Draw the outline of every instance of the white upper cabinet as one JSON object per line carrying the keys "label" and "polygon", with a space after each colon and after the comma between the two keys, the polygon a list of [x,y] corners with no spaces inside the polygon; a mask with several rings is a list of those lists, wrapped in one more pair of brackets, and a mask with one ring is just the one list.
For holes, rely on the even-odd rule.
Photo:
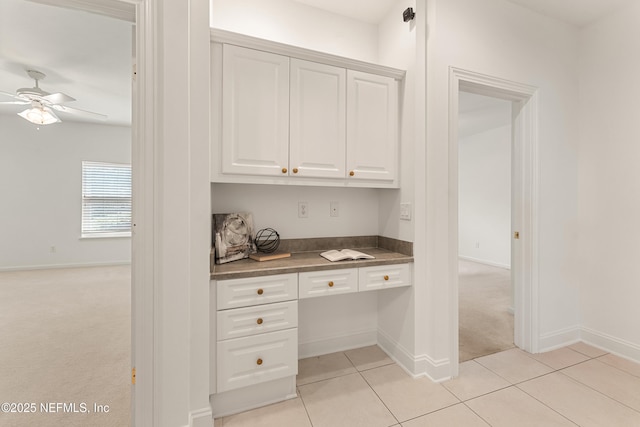
{"label": "white upper cabinet", "polygon": [[289,57],[230,45],[224,45],[223,50],[222,123],[222,172],[233,174],[276,175],[286,174],[288,165],[289,127]]}
{"label": "white upper cabinet", "polygon": [[393,78],[356,71],[348,70],[347,75],[348,84],[347,103],[347,169],[350,180],[381,180],[394,181],[397,175],[398,137],[398,97],[397,82]]}
{"label": "white upper cabinet", "polygon": [[346,135],[346,69],[292,58],[290,64],[290,176],[345,178]]}
{"label": "white upper cabinet", "polygon": [[212,31],[211,58],[211,109],[212,115],[211,182],[230,182],[234,183],[398,188],[398,81],[404,79],[404,71],[218,30]]}

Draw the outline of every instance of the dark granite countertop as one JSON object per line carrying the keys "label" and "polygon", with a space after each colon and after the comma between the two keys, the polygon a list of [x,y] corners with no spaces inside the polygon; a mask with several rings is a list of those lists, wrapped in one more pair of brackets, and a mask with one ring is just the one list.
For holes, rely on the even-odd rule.
{"label": "dark granite countertop", "polygon": [[[394,241],[388,242],[389,239],[382,238],[375,241],[368,239],[366,243],[378,243],[378,247],[350,247],[356,250],[372,255],[375,259],[330,262],[319,255],[328,248],[322,247],[318,250],[296,252],[291,250],[291,257],[267,261],[257,261],[250,259],[245,259],[223,264],[212,265],[211,279],[216,280],[251,277],[301,272],[351,268],[408,263],[413,262],[412,249],[412,243],[396,245]],[[399,248],[408,253],[394,252]],[[386,246],[391,248],[379,247]],[[319,245],[322,246],[322,240]]]}

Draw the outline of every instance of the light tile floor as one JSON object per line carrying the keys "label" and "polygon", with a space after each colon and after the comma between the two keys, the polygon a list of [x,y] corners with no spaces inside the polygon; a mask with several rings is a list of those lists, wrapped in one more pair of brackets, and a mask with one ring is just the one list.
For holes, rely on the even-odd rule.
{"label": "light tile floor", "polygon": [[443,383],[434,383],[425,378],[413,379],[375,346],[299,360],[298,398],[216,420],[215,427],[361,427],[542,426],[640,426],[640,365],[582,343],[578,343],[552,352],[534,355],[513,349],[461,363],[459,377]]}

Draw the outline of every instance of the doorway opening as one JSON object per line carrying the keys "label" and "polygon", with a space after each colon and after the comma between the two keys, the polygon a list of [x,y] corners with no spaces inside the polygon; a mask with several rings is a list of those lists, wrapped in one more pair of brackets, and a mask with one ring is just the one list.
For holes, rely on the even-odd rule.
{"label": "doorway opening", "polygon": [[[459,276],[459,255],[466,250],[465,245],[471,245],[470,250],[480,254],[483,244],[479,237],[466,241],[469,237],[466,228],[470,223],[478,228],[478,219],[463,218],[469,208],[468,199],[460,200],[470,188],[462,187],[468,177],[461,178],[461,161],[468,163],[468,153],[460,150],[460,117],[461,93],[488,97],[493,102],[503,101],[510,105],[510,177],[509,226],[504,219],[494,226],[493,233],[505,234],[507,229],[510,243],[492,243],[494,248],[501,247],[500,256],[508,262],[511,272],[503,279],[511,282],[511,296],[513,316],[513,344],[526,351],[535,352],[538,346],[537,228],[538,209],[537,120],[537,88],[528,85],[451,67],[450,72],[449,150],[450,236],[449,264],[450,268],[452,309],[450,322],[455,335],[452,340],[451,354],[454,361],[461,361],[458,331],[460,330],[459,303],[461,280]],[[487,196],[476,195],[476,208],[487,202]],[[458,375],[458,363],[452,365],[452,376]],[[492,231],[489,226],[485,224],[483,232]],[[502,206],[505,198],[503,187],[501,194]],[[497,158],[503,158],[507,155],[503,152]],[[499,217],[505,218],[504,208]],[[503,181],[506,172],[502,167]]]}
{"label": "doorway opening", "polygon": [[508,349],[514,347],[514,329],[512,287],[510,272],[511,264],[511,180],[512,106],[510,101],[462,91],[459,94],[458,139],[458,193],[459,264],[458,277],[459,291],[459,361],[462,362]]}

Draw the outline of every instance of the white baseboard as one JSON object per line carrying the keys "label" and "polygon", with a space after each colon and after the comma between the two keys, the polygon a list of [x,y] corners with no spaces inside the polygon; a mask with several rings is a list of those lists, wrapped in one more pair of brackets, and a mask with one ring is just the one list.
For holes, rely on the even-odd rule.
{"label": "white baseboard", "polygon": [[581,339],[586,343],[611,353],[636,362],[640,363],[640,345],[627,341],[589,328],[581,327]]}
{"label": "white baseboard", "polygon": [[84,263],[53,264],[35,265],[14,266],[0,267],[0,272],[19,271],[39,270],[48,269],[78,268],[89,267],[103,267],[125,265],[130,265],[132,261],[128,260],[121,261],[98,262]]}
{"label": "white baseboard", "polygon": [[339,336],[334,336],[316,339],[303,342],[299,342],[298,351],[298,358],[300,359],[333,353],[377,344],[377,337],[376,330],[366,330],[364,331],[351,331]]}
{"label": "white baseboard", "polygon": [[189,427],[211,427],[213,418],[211,407],[209,406],[195,411],[191,411],[189,415]]}
{"label": "white baseboard", "polygon": [[451,364],[450,359],[435,360],[427,355],[422,355],[416,356],[399,343],[394,340],[387,334],[383,331],[379,329],[377,334],[378,338],[378,344],[389,356],[393,360],[410,375],[415,378],[426,377],[435,382],[442,382],[451,379]]}
{"label": "white baseboard", "polygon": [[551,332],[540,335],[538,343],[538,353],[548,352],[578,342],[580,338],[581,329],[578,325],[574,326]]}
{"label": "white baseboard", "polygon": [[[297,397],[296,388],[296,375],[287,377],[221,393],[210,395],[210,400],[212,417],[218,418],[246,411]],[[209,418],[209,423],[206,427],[212,427],[211,418]]]}
{"label": "white baseboard", "polygon": [[510,269],[510,265],[508,264],[497,263],[492,261],[481,259],[465,256],[459,255],[458,258],[464,260],[482,264],[495,267],[506,269]]}

